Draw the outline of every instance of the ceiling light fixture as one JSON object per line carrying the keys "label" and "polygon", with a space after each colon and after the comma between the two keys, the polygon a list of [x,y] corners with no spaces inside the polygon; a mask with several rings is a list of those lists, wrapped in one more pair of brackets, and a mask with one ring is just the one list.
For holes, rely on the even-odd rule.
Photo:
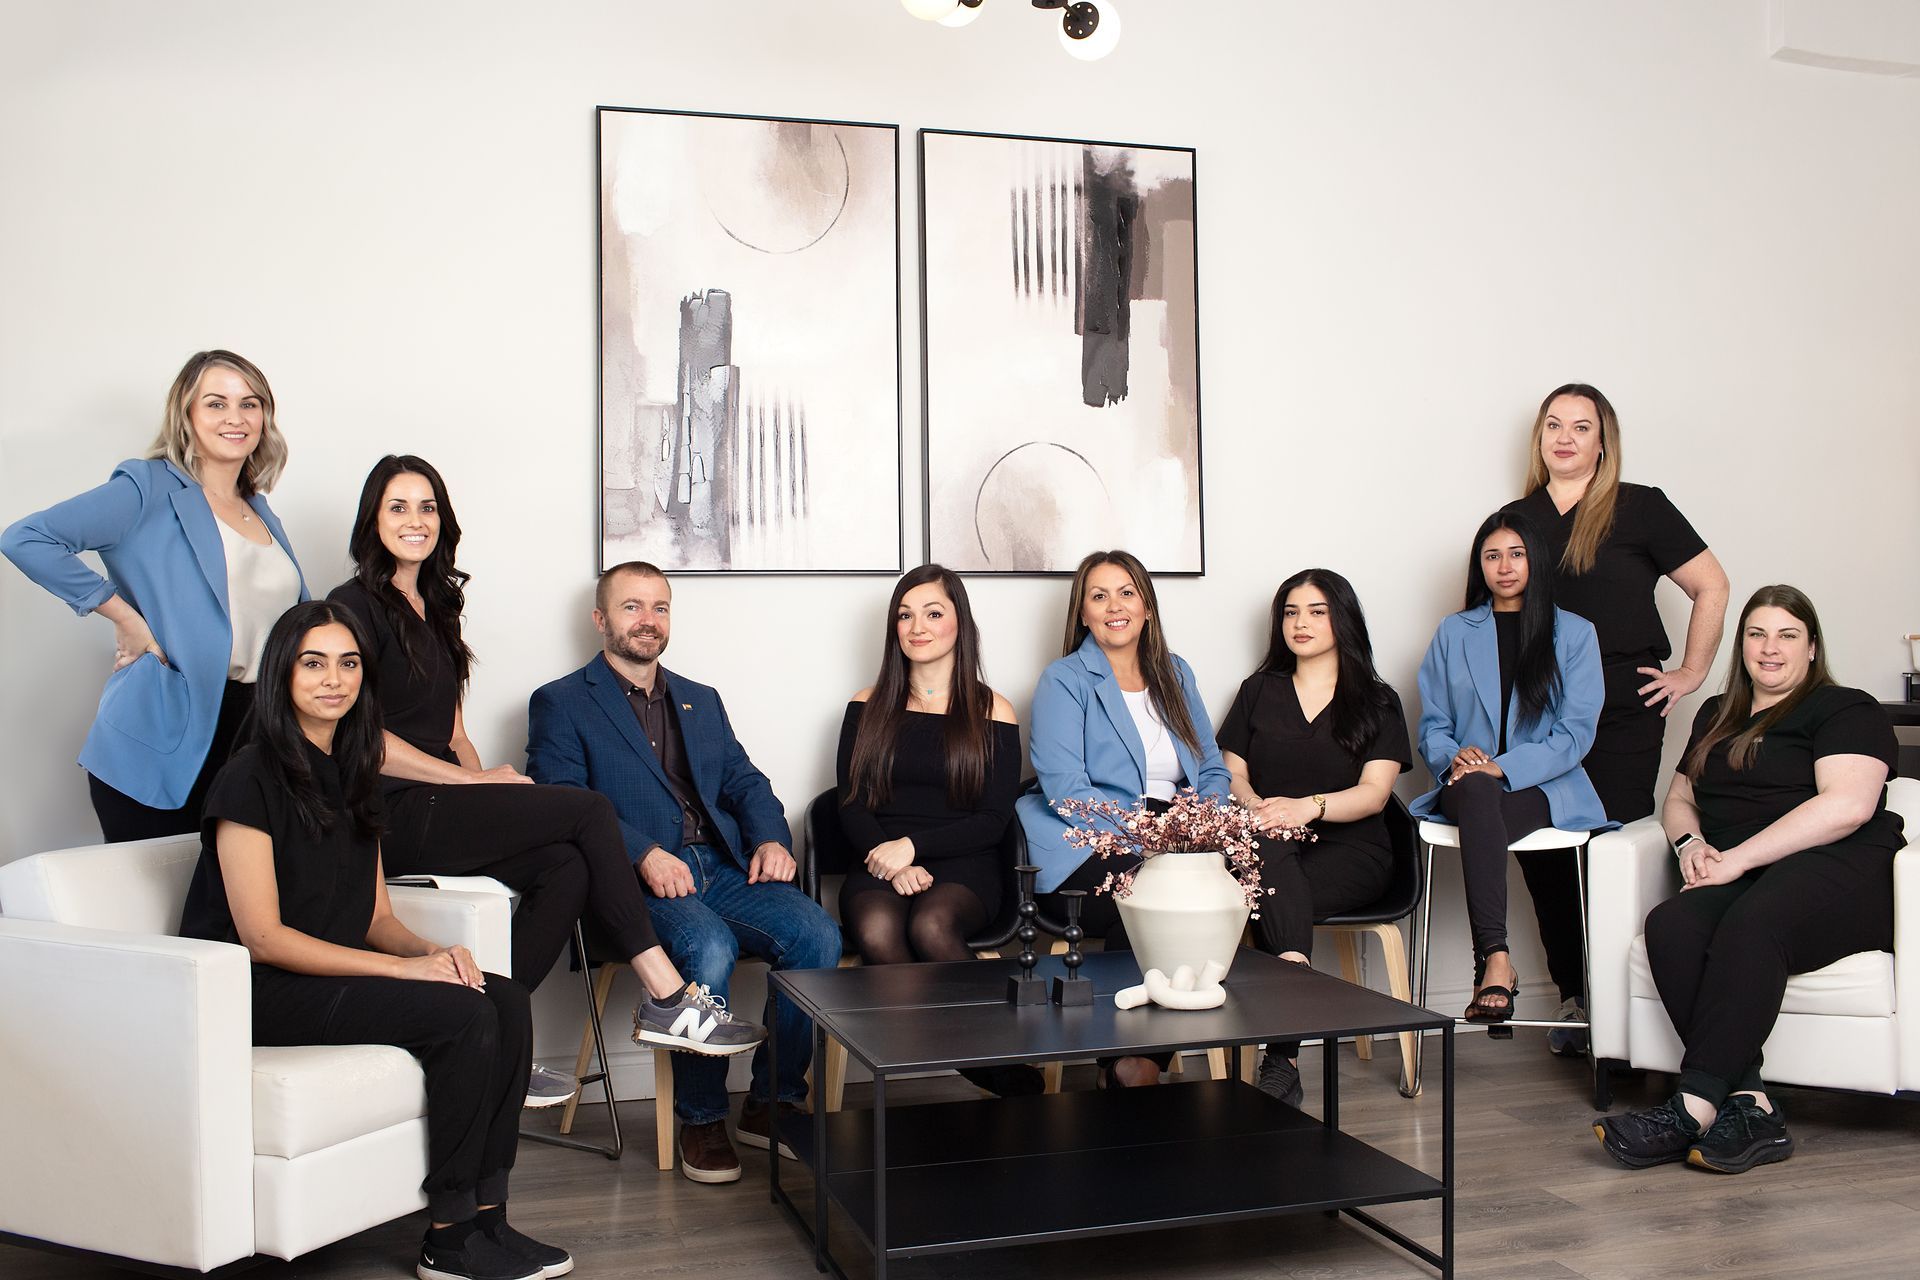
{"label": "ceiling light fixture", "polygon": [[[1121,20],[1113,0],[1030,0],[1035,9],[1061,11],[1060,42],[1069,54],[1084,61],[1104,58],[1117,45],[1121,32]],[[977,18],[984,0],[901,0],[903,7],[914,17],[952,27],[965,26]]]}

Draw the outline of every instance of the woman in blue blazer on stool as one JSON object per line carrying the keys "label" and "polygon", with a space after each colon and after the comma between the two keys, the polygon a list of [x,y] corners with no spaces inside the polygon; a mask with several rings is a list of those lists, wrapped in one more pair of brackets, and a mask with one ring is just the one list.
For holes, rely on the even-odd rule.
{"label": "woman in blue blazer on stool", "polygon": [[[0,550],[30,578],[83,616],[97,612],[115,625],[115,664],[79,758],[106,841],[122,841],[199,831],[202,804],[252,700],[253,684],[267,633],[282,612],[309,596],[283,528],[265,500],[288,458],[269,385],[257,366],[227,350],[197,352],[181,369],[167,395],[162,426],[148,457],[122,462],[104,485],[11,524],[0,537]],[[103,578],[78,557],[81,551],[96,551],[108,572]]]}
{"label": "woman in blue blazer on stool", "polygon": [[[1472,542],[1464,610],[1443,620],[1420,667],[1418,682],[1423,707],[1417,734],[1420,752],[1441,785],[1417,799],[1411,809],[1418,817],[1442,819],[1458,826],[1463,874],[1475,955],[1475,995],[1463,1016],[1469,1022],[1498,1023],[1512,1018],[1518,985],[1506,934],[1506,850],[1510,843],[1542,827],[1592,831],[1611,825],[1580,763],[1592,744],[1605,691],[1595,630],[1586,620],[1553,607],[1553,563],[1537,530],[1523,515],[1499,511],[1484,521]],[[1566,857],[1557,851],[1522,858],[1523,873],[1535,857]]]}
{"label": "woman in blue blazer on stool", "polygon": [[[1167,648],[1151,579],[1135,556],[1116,550],[1089,554],[1078,566],[1069,601],[1061,657],[1044,669],[1033,698],[1030,752],[1038,789],[1020,797],[1015,810],[1025,830],[1043,907],[1057,918],[1066,914],[1057,890],[1092,890],[1110,874],[1131,869],[1123,863],[1099,861],[1064,840],[1068,824],[1051,806],[1068,798],[1165,805],[1184,786],[1204,796],[1227,799],[1231,782],[1190,667]],[[1107,950],[1127,949],[1125,930],[1111,896],[1090,894],[1084,901],[1083,921],[1088,937],[1102,937]],[[1125,1086],[1155,1083],[1163,1063],[1140,1057],[1101,1062],[1106,1081]]]}

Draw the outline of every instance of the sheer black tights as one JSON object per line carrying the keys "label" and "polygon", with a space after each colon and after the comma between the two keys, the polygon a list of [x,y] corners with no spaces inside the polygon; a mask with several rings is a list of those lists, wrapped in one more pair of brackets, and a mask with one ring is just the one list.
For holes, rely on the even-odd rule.
{"label": "sheer black tights", "polygon": [[890,889],[858,893],[845,907],[842,924],[866,964],[969,960],[973,955],[965,940],[988,923],[984,904],[972,890],[955,883],[937,883],[918,894],[904,897]]}

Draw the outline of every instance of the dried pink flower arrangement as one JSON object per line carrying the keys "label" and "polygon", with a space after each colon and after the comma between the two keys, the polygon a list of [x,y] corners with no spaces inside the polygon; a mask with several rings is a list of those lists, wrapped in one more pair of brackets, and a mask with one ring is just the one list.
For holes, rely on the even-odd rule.
{"label": "dried pink flower arrangement", "polygon": [[[1114,800],[1070,798],[1055,802],[1054,809],[1071,824],[1062,838],[1101,859],[1151,857],[1170,852],[1219,852],[1245,892],[1247,904],[1256,914],[1261,896],[1274,891],[1261,886],[1261,862],[1257,850],[1260,839],[1315,841],[1318,837],[1306,827],[1260,830],[1250,811],[1227,799],[1203,798],[1191,787],[1181,789],[1165,812],[1150,812],[1142,801],[1126,806]],[[1135,871],[1109,872],[1095,890],[1122,900],[1131,893]]]}

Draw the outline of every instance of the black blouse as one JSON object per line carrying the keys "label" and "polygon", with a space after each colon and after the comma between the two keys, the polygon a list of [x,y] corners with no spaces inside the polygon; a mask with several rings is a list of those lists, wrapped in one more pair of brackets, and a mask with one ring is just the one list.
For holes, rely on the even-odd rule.
{"label": "black blouse", "polygon": [[[1618,487],[1613,528],[1598,548],[1592,569],[1576,576],[1561,570],[1556,574],[1555,605],[1588,620],[1595,627],[1603,665],[1657,665],[1671,657],[1672,648],[1654,601],[1656,583],[1707,549],[1707,544],[1659,488],[1622,482]],[[1530,518],[1543,533],[1557,570],[1571,536],[1579,503],[1562,515],[1544,487],[1506,506]]]}
{"label": "black blouse", "polygon": [[[1892,777],[1897,763],[1898,746],[1891,724],[1875,700],[1863,691],[1835,685],[1815,690],[1768,732],[1746,769],[1735,771],[1729,762],[1730,738],[1717,743],[1708,755],[1699,777],[1693,781],[1693,792],[1702,827],[1700,834],[1717,848],[1727,849],[1749,838],[1817,794],[1814,767],[1816,760],[1830,755],[1861,755],[1884,761]],[[1844,841],[1897,851],[1904,844],[1902,819],[1886,810],[1883,786],[1874,815]],[[1689,756],[1711,723],[1722,697],[1709,698],[1696,714],[1686,751]]]}
{"label": "black blouse", "polygon": [[[1290,674],[1255,672],[1242,685],[1217,734],[1217,745],[1247,761],[1249,783],[1259,795],[1303,796],[1341,791],[1357,785],[1366,762],[1390,759],[1405,773],[1412,764],[1408,730],[1398,696],[1388,687],[1388,707],[1373,738],[1358,758],[1350,754],[1334,739],[1332,703],[1311,721],[1306,719]],[[1321,821],[1313,825],[1322,843],[1364,844],[1383,850],[1391,847],[1383,816],[1376,814],[1347,823]]]}
{"label": "black blouse", "polygon": [[290,928],[337,945],[364,949],[375,905],[379,847],[377,837],[360,835],[352,819],[346,815],[340,774],[332,757],[303,742],[316,781],[324,797],[339,814],[331,830],[314,836],[301,821],[290,796],[266,768],[260,747],[251,744],[236,751],[216,777],[205,804],[202,828],[202,849],[183,912],[180,935],[238,944],[239,940],[219,865],[216,842],[217,825],[224,820],[265,832],[271,839],[281,921]]}
{"label": "black blouse", "polygon": [[1022,756],[1017,725],[992,721],[993,755],[983,790],[971,807],[957,807],[948,798],[943,714],[907,712],[896,740],[888,801],[877,808],[844,802],[849,789],[851,760],[863,703],[850,703],[844,717],[837,762],[837,780],[843,801],[840,812],[843,831],[861,856],[890,839],[912,837],[916,864],[928,864],[961,857],[995,854],[1013,814],[1020,783]]}
{"label": "black blouse", "polygon": [[453,764],[460,763],[450,745],[461,690],[453,663],[422,620],[410,637],[421,668],[417,675],[412,668],[388,613],[375,602],[358,580],[350,580],[329,591],[328,600],[349,607],[362,622],[374,652],[362,656],[375,669],[383,727],[423,753]]}

